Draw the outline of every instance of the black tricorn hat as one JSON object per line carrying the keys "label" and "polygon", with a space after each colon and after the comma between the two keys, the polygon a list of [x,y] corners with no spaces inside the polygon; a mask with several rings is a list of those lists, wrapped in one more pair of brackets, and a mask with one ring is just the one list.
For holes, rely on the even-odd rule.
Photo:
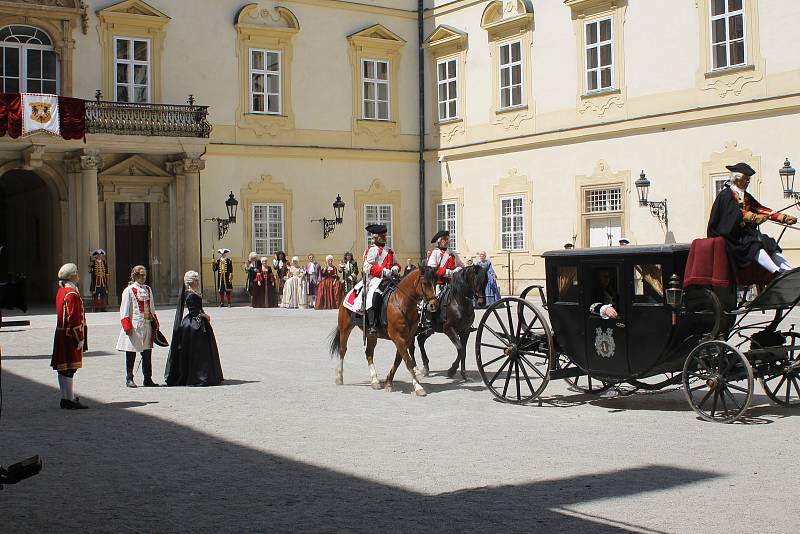
{"label": "black tricorn hat", "polygon": [[387,233],[387,229],[386,225],[382,224],[371,224],[364,229],[371,234],[378,235]]}
{"label": "black tricorn hat", "polygon": [[164,335],[160,330],[156,330],[153,341],[155,345],[162,347],[166,347],[169,346],[169,343]]}
{"label": "black tricorn hat", "polygon": [[737,172],[743,174],[747,176],[752,176],[757,173],[753,168],[746,163],[742,162],[733,165],[725,166],[730,172]]}
{"label": "black tricorn hat", "polygon": [[449,237],[451,233],[447,230],[441,230],[435,234],[431,240],[431,243],[437,243],[437,241],[443,237]]}

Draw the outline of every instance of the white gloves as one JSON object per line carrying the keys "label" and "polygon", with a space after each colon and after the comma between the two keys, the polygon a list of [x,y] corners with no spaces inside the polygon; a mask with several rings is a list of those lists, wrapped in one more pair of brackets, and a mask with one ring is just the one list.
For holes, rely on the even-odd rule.
{"label": "white gloves", "polygon": [[459,266],[452,270],[450,269],[446,269],[445,271],[445,275],[446,277],[450,277],[454,274],[462,270],[462,267]]}
{"label": "white gloves", "polygon": [[382,271],[382,275],[383,277],[387,277],[391,276],[393,271],[390,269],[384,268]]}
{"label": "white gloves", "polygon": [[80,340],[82,341],[79,341],[77,346],[77,350],[82,350],[84,346],[84,340]]}

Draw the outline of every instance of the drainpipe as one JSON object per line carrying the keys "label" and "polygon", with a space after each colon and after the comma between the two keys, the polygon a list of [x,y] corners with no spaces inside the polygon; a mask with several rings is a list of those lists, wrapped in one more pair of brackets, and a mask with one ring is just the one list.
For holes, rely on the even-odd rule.
{"label": "drainpipe", "polygon": [[424,52],[423,43],[424,39],[423,28],[423,0],[418,0],[418,80],[419,86],[418,90],[419,98],[419,209],[419,245],[420,261],[424,263],[425,257],[426,243],[425,232],[426,234],[425,215],[426,211],[425,206],[425,193],[426,181],[424,156],[425,130],[425,90],[424,67]]}

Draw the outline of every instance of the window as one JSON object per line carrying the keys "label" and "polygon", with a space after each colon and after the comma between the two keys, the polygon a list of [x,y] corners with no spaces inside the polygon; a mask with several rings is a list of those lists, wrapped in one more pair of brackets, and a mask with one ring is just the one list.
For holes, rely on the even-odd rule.
{"label": "window", "polygon": [[443,202],[437,205],[437,230],[448,230],[450,233],[450,248],[457,251],[457,230],[456,207],[456,202]]}
{"label": "window", "polygon": [[258,113],[281,114],[280,52],[266,49],[250,49],[250,112]]}
{"label": "window", "polygon": [[585,23],[585,50],[586,84],[587,92],[595,91],[612,88],[614,83],[613,76],[613,54],[612,31],[612,18],[607,18]]}
{"label": "window", "polygon": [[522,71],[521,40],[500,45],[500,102],[501,108],[508,108],[522,105]]}
{"label": "window", "polygon": [[558,266],[557,269],[558,296],[558,300],[562,302],[578,302],[579,290],[577,272],[577,266]]}
{"label": "window", "polygon": [[634,303],[664,304],[664,293],[662,277],[662,268],[660,264],[642,264],[638,265],[634,265],[633,273]]}
{"label": "window", "polygon": [[587,190],[585,193],[585,211],[590,213],[621,211],[622,207],[621,202],[621,188],[612,188],[610,189],[601,189]]}
{"label": "window", "polygon": [[258,254],[264,256],[270,256],[281,250],[284,250],[284,205],[271,203],[269,204],[253,204],[252,212],[253,244],[254,251]]}
{"label": "window", "polygon": [[363,91],[362,95],[363,109],[363,118],[373,120],[389,120],[389,65],[387,61],[364,59],[362,62],[362,83]]}
{"label": "window", "polygon": [[13,25],[0,28],[0,49],[2,53],[0,59],[0,80],[2,80],[2,91],[11,93],[24,92],[52,94],[57,94],[59,89],[58,70],[58,62],[50,37],[41,30],[33,27],[20,25]]}
{"label": "window", "polygon": [[128,102],[143,103],[150,102],[150,41],[146,39],[139,39],[114,37],[114,71],[115,101],[120,102]]}
{"label": "window", "polygon": [[454,59],[437,62],[438,84],[438,98],[439,120],[442,121],[452,120],[458,117],[457,72],[457,60]]}
{"label": "window", "polygon": [[[392,249],[392,238],[393,234],[392,227],[392,206],[389,204],[364,204],[364,218],[365,226],[376,224],[384,224],[387,228],[387,246]],[[371,246],[371,235],[365,231],[365,239],[366,247]]]}
{"label": "window", "polygon": [[744,0],[711,0],[711,44],[712,66],[714,70],[727,68],[746,64],[745,49],[745,37]]}
{"label": "window", "polygon": [[713,188],[711,200],[712,204],[721,190],[722,190],[729,179],[728,173],[723,175],[714,175],[711,177],[713,182]]}
{"label": "window", "polygon": [[503,250],[524,250],[525,245],[524,232],[524,197],[521,196],[501,198],[501,245]]}

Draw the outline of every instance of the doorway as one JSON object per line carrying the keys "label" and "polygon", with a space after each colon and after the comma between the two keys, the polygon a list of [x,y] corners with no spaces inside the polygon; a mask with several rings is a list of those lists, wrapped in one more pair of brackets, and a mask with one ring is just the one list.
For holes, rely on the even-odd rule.
{"label": "doorway", "polygon": [[0,281],[5,281],[8,275],[24,274],[27,279],[26,286],[28,305],[51,304],[56,291],[56,255],[52,238],[54,225],[57,215],[52,202],[50,190],[40,176],[33,171],[19,170],[10,170],[0,178],[0,266]]}
{"label": "doorway", "polygon": [[[149,203],[141,202],[115,202],[114,207],[115,237],[116,295],[120,296],[125,287],[127,287],[132,266],[143,265],[150,274],[150,208]],[[147,284],[152,285],[149,277]]]}

